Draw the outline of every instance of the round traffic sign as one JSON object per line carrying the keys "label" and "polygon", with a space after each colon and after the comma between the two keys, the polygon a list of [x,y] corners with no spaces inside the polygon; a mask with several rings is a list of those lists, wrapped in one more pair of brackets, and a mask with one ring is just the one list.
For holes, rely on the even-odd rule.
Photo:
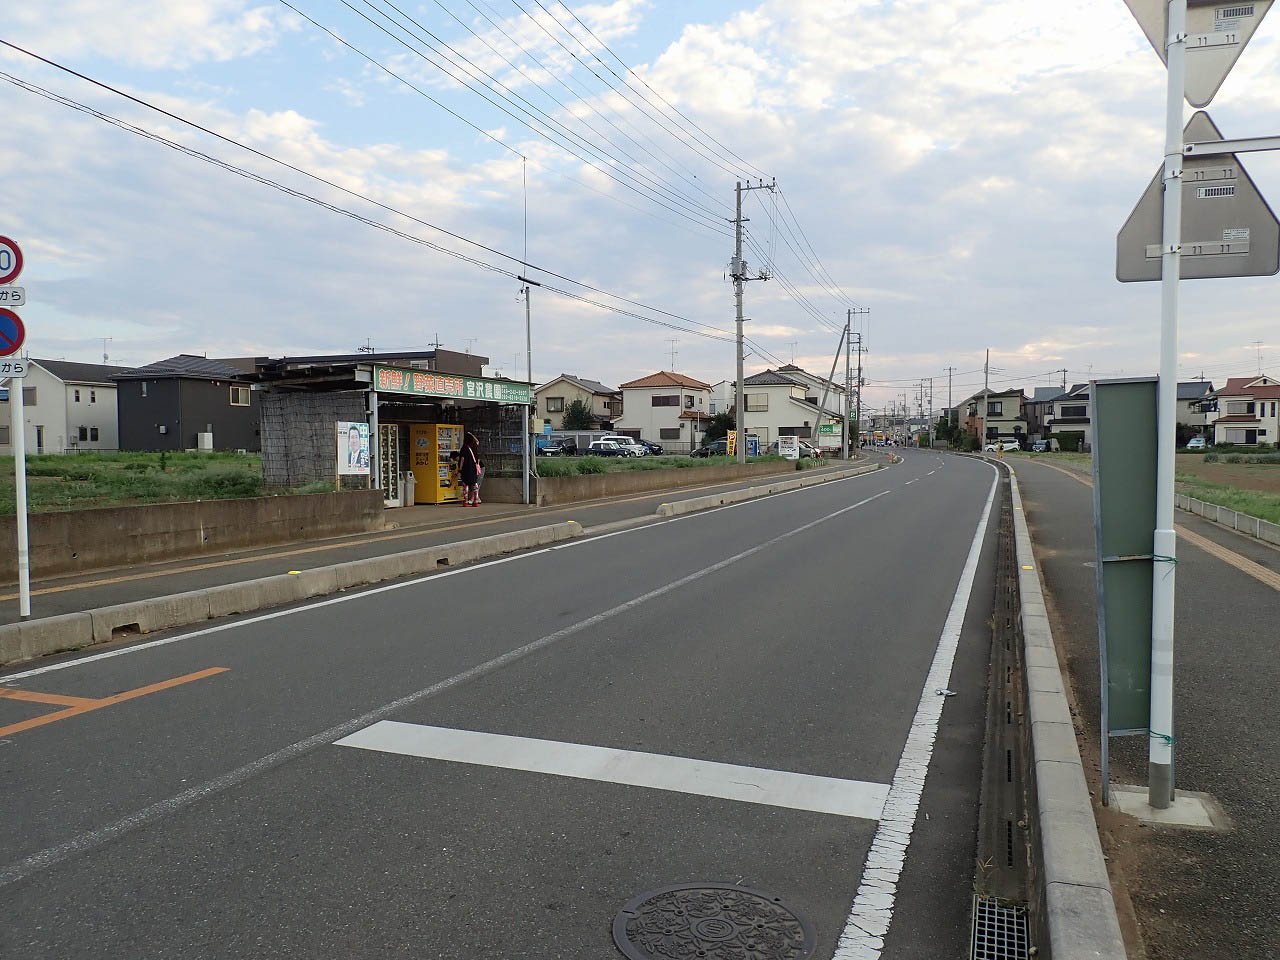
{"label": "round traffic sign", "polygon": [[23,256],[19,246],[16,242],[6,237],[0,236],[0,285],[9,284],[16,280],[23,268]]}
{"label": "round traffic sign", "polygon": [[19,351],[25,341],[25,327],[17,313],[6,308],[0,308],[0,357],[11,356]]}

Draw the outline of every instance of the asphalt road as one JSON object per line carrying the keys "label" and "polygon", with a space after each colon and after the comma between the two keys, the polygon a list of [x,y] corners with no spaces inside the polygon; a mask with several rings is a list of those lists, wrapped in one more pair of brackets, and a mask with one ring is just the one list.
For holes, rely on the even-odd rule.
{"label": "asphalt road", "polygon": [[[622,904],[645,891],[675,883],[738,884],[777,896],[812,921],[818,957],[832,957],[852,915],[868,930],[891,918],[883,957],[964,957],[975,845],[995,536],[994,470],[979,462],[909,451],[903,465],[876,473],[240,620],[0,676],[0,957],[605,958],[616,955],[610,927]],[[64,717],[37,727],[28,722],[60,710]],[[922,791],[912,768],[929,767]]]}
{"label": "asphalt road", "polygon": [[[37,568],[32,585],[32,612],[34,617],[46,617],[300,570],[572,520],[590,526],[653,515],[659,503],[752,486],[790,476],[784,473],[716,484],[699,484],[647,494],[623,496],[562,506],[542,507],[487,503],[472,511],[455,504],[387,511],[388,530],[370,533],[275,545],[164,562],[128,565],[71,576],[41,578]],[[16,583],[0,587],[0,624],[19,620]],[[830,460],[816,470],[837,472],[851,464]],[[884,463],[885,457],[869,450],[868,460]]]}
{"label": "asphalt road", "polygon": [[[1179,536],[1178,551],[1175,656],[1175,719],[1177,787],[1209,793],[1220,802],[1233,823],[1227,833],[1140,827],[1119,815],[1104,817],[1104,842],[1130,896],[1149,960],[1179,960],[1186,957],[1260,959],[1276,957],[1280,920],[1274,901],[1280,878],[1275,852],[1280,846],[1280,758],[1274,742],[1280,726],[1280,663],[1275,654],[1280,593]],[[1093,758],[1096,787],[1099,728],[1099,679],[1091,489],[1071,476],[1036,462],[1020,461],[1016,465],[1027,517],[1044,578],[1056,638],[1063,651],[1079,708],[1086,757]],[[1179,511],[1177,524],[1271,570],[1280,572],[1280,551]],[[1112,782],[1146,785],[1146,742],[1140,738],[1113,739]]]}

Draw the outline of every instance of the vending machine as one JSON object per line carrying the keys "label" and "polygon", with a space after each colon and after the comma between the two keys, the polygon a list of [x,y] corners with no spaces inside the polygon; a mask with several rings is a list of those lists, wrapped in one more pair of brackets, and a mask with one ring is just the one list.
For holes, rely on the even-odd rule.
{"label": "vending machine", "polygon": [[410,442],[412,453],[412,469],[415,479],[414,503],[437,503],[458,501],[461,496],[456,453],[460,451],[464,434],[462,426],[449,424],[415,424],[410,426]]}

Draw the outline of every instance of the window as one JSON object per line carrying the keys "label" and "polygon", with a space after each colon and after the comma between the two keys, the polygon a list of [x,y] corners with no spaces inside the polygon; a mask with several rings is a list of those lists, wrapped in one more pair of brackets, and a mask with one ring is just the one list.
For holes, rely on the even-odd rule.
{"label": "window", "polygon": [[78,440],[82,442],[88,440],[88,429],[81,425],[78,429]]}
{"label": "window", "polygon": [[675,406],[679,407],[680,399],[679,395],[653,395],[651,398],[652,407]]}
{"label": "window", "polygon": [[988,401],[988,416],[1002,416],[1002,401]]}
{"label": "window", "polygon": [[78,389],[74,391],[74,402],[79,403],[81,399],[80,395],[80,391]]}
{"label": "window", "polygon": [[694,405],[694,397],[691,395],[686,395],[684,398],[684,405],[685,409],[693,409]]}
{"label": "window", "polygon": [[710,405],[709,411],[712,415],[716,415],[716,404],[713,400]]}
{"label": "window", "polygon": [[745,410],[748,412],[766,412],[768,409],[768,393],[761,393],[751,394],[749,393],[745,395],[746,401]]}
{"label": "window", "polygon": [[1272,401],[1271,406],[1271,415],[1273,418],[1277,416],[1277,403]]}
{"label": "window", "polygon": [[1227,413],[1231,415],[1255,414],[1255,404],[1252,402],[1238,401],[1230,401],[1227,405]]}
{"label": "window", "polygon": [[245,386],[230,386],[230,404],[233,406],[239,406],[246,407],[250,405],[250,388]]}
{"label": "window", "polygon": [[141,397],[146,398],[148,395],[148,389],[146,381],[141,381]]}
{"label": "window", "polygon": [[23,402],[27,407],[35,406],[37,402],[37,388],[33,387],[24,387],[22,396]]}
{"label": "window", "polygon": [[97,442],[99,439],[99,428],[95,427],[91,427],[89,432],[90,434],[89,438],[91,442]]}
{"label": "window", "polygon": [[1087,409],[1087,405],[1065,405],[1061,407],[1060,418],[1082,418],[1088,416]]}
{"label": "window", "polygon": [[998,439],[999,435],[999,428],[995,426],[990,426],[986,428],[986,435],[988,439]]}
{"label": "window", "polygon": [[546,397],[546,409],[548,413],[562,413],[564,410],[564,397]]}
{"label": "window", "polygon": [[1265,428],[1257,430],[1257,435],[1260,437],[1266,436],[1267,432]]}
{"label": "window", "polygon": [[660,439],[665,440],[679,440],[681,437],[681,429],[677,427],[675,428],[659,428]]}
{"label": "window", "polygon": [[9,425],[0,425],[0,444],[7,445],[10,443],[10,429]]}
{"label": "window", "polygon": [[90,398],[89,403],[96,403],[96,390],[90,390]]}

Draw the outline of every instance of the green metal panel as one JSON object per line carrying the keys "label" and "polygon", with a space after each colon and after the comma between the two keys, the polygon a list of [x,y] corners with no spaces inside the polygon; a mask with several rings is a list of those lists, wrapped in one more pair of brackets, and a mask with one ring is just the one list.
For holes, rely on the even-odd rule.
{"label": "green metal panel", "polygon": [[1100,656],[1103,698],[1102,712],[1105,734],[1147,732],[1149,721],[1153,560],[1153,532],[1155,528],[1157,380],[1095,381],[1091,386],[1092,409],[1094,494]]}

